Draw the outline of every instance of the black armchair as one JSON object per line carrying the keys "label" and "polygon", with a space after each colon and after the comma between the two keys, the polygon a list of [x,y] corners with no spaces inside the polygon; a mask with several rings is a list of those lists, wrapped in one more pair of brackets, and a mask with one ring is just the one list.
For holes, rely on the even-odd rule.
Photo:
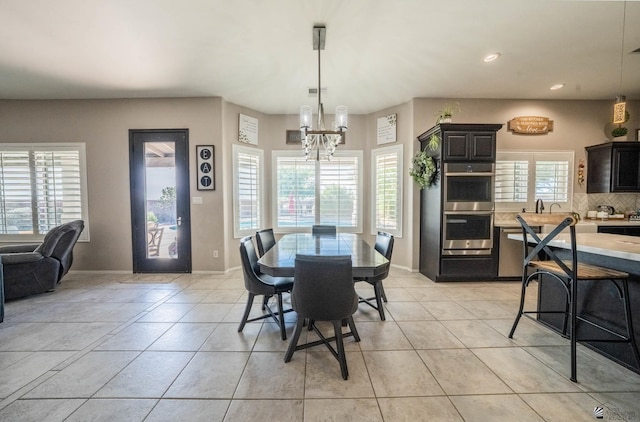
{"label": "black armchair", "polygon": [[70,269],[73,259],[72,251],[84,227],[84,223],[81,219],[55,227],[49,231],[41,244],[27,244],[0,246],[0,257],[3,266],[4,284],[4,293],[5,299],[14,299],[54,290],[55,286]]}

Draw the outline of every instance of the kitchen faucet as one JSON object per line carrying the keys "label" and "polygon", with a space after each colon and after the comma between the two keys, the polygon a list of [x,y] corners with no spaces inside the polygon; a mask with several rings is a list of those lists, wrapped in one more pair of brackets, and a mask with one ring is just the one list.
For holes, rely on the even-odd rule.
{"label": "kitchen faucet", "polygon": [[543,212],[544,208],[544,204],[542,199],[538,198],[536,201],[535,212],[536,214],[541,213]]}
{"label": "kitchen faucet", "polygon": [[559,207],[557,208],[561,208],[561,205],[558,203],[555,203],[551,204],[549,211],[550,215],[551,214],[553,206],[556,205]]}

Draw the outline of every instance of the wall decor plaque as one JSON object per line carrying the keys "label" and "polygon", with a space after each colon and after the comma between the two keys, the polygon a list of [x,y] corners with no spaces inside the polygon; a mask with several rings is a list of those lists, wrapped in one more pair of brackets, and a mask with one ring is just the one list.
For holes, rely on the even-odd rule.
{"label": "wall decor plaque", "polygon": [[198,169],[197,170],[197,190],[215,190],[215,179],[214,172],[215,170],[214,145],[198,145],[196,148]]}
{"label": "wall decor plaque", "polygon": [[392,114],[377,119],[377,145],[396,142],[396,132],[397,114]]}
{"label": "wall decor plaque", "polygon": [[248,143],[254,145],[258,145],[258,119],[248,116],[239,113],[239,125],[238,140],[241,142]]}
{"label": "wall decor plaque", "polygon": [[511,119],[508,123],[508,129],[514,133],[533,135],[545,134],[553,130],[553,121],[547,117],[535,116],[521,116]]}

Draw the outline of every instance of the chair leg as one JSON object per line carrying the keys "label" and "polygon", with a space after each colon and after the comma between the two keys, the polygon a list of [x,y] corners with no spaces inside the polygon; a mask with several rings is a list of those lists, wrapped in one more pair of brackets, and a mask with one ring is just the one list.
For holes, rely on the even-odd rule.
{"label": "chair leg", "polygon": [[360,339],[359,334],[356,328],[355,323],[352,316],[350,316],[347,320],[351,333],[353,333],[354,340],[357,342],[360,342]]}
{"label": "chair leg", "polygon": [[570,380],[573,382],[577,382],[577,365],[576,361],[577,337],[577,290],[577,284],[576,280],[569,280],[570,286],[570,292],[571,302],[570,306],[571,310],[570,323],[570,331],[571,329],[570,338],[571,348],[570,352],[571,356],[571,371]]}
{"label": "chair leg", "polygon": [[336,346],[342,377],[344,380],[348,380],[348,371],[343,341],[341,324],[341,320],[335,320],[331,322],[333,323],[336,341]]}
{"label": "chair leg", "polygon": [[254,299],[256,295],[249,292],[248,293],[248,297],[247,302],[243,316],[240,324],[237,331],[241,333],[248,319],[252,306]]}
{"label": "chair leg", "polygon": [[380,317],[382,321],[385,321],[385,313],[383,305],[383,297],[384,291],[382,285],[382,281],[379,280],[374,283],[374,289],[377,307],[379,312]]}
{"label": "chair leg", "polygon": [[262,308],[260,308],[264,311],[265,310],[269,300],[271,296],[269,295],[264,295],[263,299]]}
{"label": "chair leg", "polygon": [[284,319],[283,305],[282,294],[278,292],[277,296],[278,308],[278,315],[281,334],[281,336],[282,340],[286,340],[287,336],[286,335],[286,331]]}
{"label": "chair leg", "polygon": [[380,282],[380,289],[382,298],[386,304],[388,302],[384,288],[382,282]]}
{"label": "chair leg", "polygon": [[290,341],[284,360],[285,363],[290,361],[295,350],[303,327],[306,319],[299,315],[298,314],[295,326],[293,335]]}
{"label": "chair leg", "polygon": [[507,338],[512,338],[523,312],[525,302],[526,286],[527,288],[526,280],[527,274],[526,276],[526,270],[523,276],[522,280],[521,295],[519,309],[518,313],[513,324],[510,332]]}

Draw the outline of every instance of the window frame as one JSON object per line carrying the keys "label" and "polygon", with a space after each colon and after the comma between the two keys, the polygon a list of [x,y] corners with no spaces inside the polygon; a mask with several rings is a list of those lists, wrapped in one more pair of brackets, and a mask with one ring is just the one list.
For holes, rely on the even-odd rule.
{"label": "window frame", "polygon": [[[265,219],[265,174],[264,151],[261,149],[249,147],[241,145],[232,144],[233,188],[233,208],[234,230],[234,238],[241,238],[250,235],[254,235],[256,231],[260,230],[263,226]],[[239,213],[240,209],[239,198],[239,188],[238,177],[239,163],[238,158],[239,154],[254,155],[257,159],[259,167],[257,174],[258,179],[256,192],[258,205],[257,210],[257,227],[252,227],[249,229],[240,229],[240,218]]]}
{"label": "window frame", "polygon": [[[530,211],[535,210],[535,203],[537,198],[536,191],[536,176],[537,170],[536,163],[542,161],[568,161],[567,186],[567,201],[553,201],[561,205],[560,211],[565,212],[570,212],[573,208],[573,194],[575,151],[567,150],[541,151],[539,150],[503,150],[496,153],[496,163],[499,161],[528,161],[527,186],[527,202],[495,202],[495,212],[520,212],[524,209]],[[547,203],[545,207],[547,211],[552,203]],[[506,160],[505,155],[512,156]]]}
{"label": "window frame", "polygon": [[[400,238],[402,237],[403,229],[403,167],[404,157],[402,144],[395,145],[372,149],[371,154],[371,234],[375,235],[380,231],[386,232]],[[397,179],[395,184],[397,195],[395,199],[397,216],[396,221],[396,229],[390,229],[386,227],[377,227],[377,206],[378,200],[377,181],[379,169],[377,165],[377,160],[378,156],[395,153],[397,157],[397,162],[396,169]]]}
{"label": "window frame", "polygon": [[[296,158],[305,159],[299,150],[277,150],[272,152],[272,171],[274,183],[272,183],[272,216],[273,222],[272,226],[275,233],[287,233],[308,232],[311,226],[297,226],[291,227],[278,225],[278,158]],[[362,233],[363,229],[363,199],[364,195],[363,188],[363,150],[336,150],[333,157],[338,158],[343,157],[356,158],[358,163],[357,174],[357,188],[356,223],[354,227],[337,226],[339,231],[349,233]],[[315,165],[315,203],[319,204],[318,195],[321,184],[319,183],[320,171],[320,167],[325,160],[311,160]],[[315,224],[319,224],[320,212],[315,215]]]}
{"label": "window frame", "polygon": [[[36,192],[34,167],[30,164],[34,162],[32,154],[35,152],[50,152],[73,151],[78,153],[78,166],[80,190],[80,207],[81,205],[80,218],[84,223],[84,228],[77,242],[90,242],[90,232],[88,200],[88,188],[86,164],[86,143],[82,142],[59,142],[57,143],[0,143],[0,151],[5,152],[5,151],[28,152],[30,159],[29,172],[31,176],[30,183],[32,194],[31,205],[32,211],[37,213],[37,203],[36,198],[32,193]],[[41,242],[47,233],[19,234],[4,234],[0,233],[0,243],[26,243]],[[38,231],[37,226],[33,230]]]}

